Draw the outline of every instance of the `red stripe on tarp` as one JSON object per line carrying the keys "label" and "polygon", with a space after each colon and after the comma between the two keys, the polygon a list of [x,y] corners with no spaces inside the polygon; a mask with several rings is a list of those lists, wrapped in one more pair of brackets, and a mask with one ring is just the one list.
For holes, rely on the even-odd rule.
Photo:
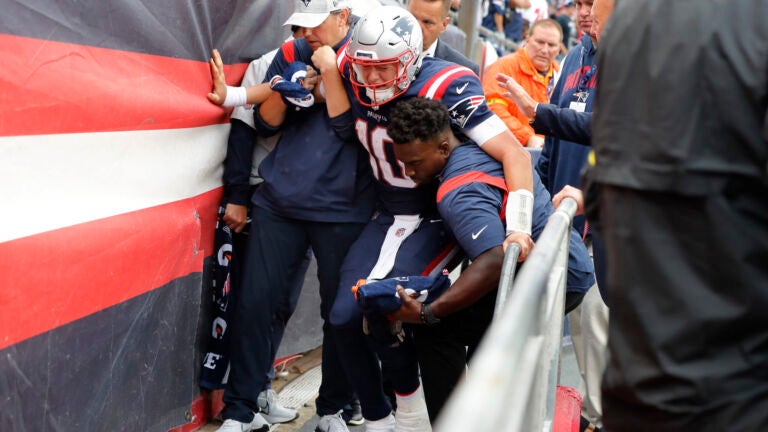
{"label": "red stripe on tarp", "polygon": [[[210,103],[205,95],[212,89],[208,62],[203,62],[22,37],[0,33],[0,63],[7,72],[0,75],[0,136],[185,128],[223,123],[229,120],[224,110]],[[236,86],[241,80],[247,64],[225,66],[228,83]]]}
{"label": "red stripe on tarp", "polygon": [[164,285],[180,277],[202,270],[203,258],[212,253],[215,221],[222,192],[219,188],[188,199],[1,243],[0,252],[0,302],[3,311],[0,315],[0,349],[115,305]]}

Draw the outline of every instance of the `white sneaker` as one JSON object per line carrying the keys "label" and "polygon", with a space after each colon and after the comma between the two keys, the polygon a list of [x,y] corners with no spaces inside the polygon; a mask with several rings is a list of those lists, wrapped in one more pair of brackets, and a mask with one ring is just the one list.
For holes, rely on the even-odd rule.
{"label": "white sneaker", "polygon": [[390,413],[388,416],[381,419],[372,421],[373,420],[365,419],[366,427],[366,432],[393,432],[400,431],[396,429],[396,422],[395,417]]}
{"label": "white sneaker", "polygon": [[255,412],[254,419],[249,423],[245,423],[232,419],[226,419],[221,426],[216,432],[268,432],[270,427],[269,423],[259,414]]}
{"label": "white sneaker", "polygon": [[429,418],[426,408],[422,411],[412,412],[405,412],[399,409],[396,412],[395,417],[396,423],[395,430],[398,432],[432,432],[431,424]]}
{"label": "white sneaker", "polygon": [[419,388],[411,395],[404,397],[396,395],[397,401],[397,409],[395,414],[396,428],[396,432],[432,432],[431,425],[423,393],[423,389],[420,385]]}
{"label": "white sneaker", "polygon": [[260,413],[267,422],[272,424],[289,422],[298,418],[299,414],[295,409],[285,407],[280,404],[278,396],[275,391],[271,389],[268,389],[261,392],[258,397],[258,404],[260,411]]}
{"label": "white sneaker", "polygon": [[315,429],[315,432],[349,432],[345,422],[341,415],[341,411],[337,412],[339,413],[328,415],[322,416]]}

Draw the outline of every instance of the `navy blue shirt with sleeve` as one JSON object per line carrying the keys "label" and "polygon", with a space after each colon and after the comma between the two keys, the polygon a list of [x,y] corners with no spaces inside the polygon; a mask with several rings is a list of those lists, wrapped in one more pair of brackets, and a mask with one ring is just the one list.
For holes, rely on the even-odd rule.
{"label": "navy blue shirt with sleeve", "polygon": [[[289,106],[283,124],[277,128],[268,125],[260,118],[258,107],[254,109],[255,129],[261,136],[268,136],[280,130],[282,134],[275,148],[259,166],[259,172],[264,181],[252,197],[253,204],[273,211],[285,217],[321,222],[367,222],[373,211],[375,200],[375,187],[366,152],[354,136],[344,136],[337,133],[351,123],[351,113],[330,119],[324,103],[317,103],[312,107],[298,111]],[[312,49],[305,39],[297,39],[283,44],[277,53],[265,76],[265,82],[278,75],[293,61],[301,61],[311,66]],[[347,43],[348,35],[333,49],[338,50]]]}
{"label": "navy blue shirt with sleeve", "polygon": [[[438,210],[445,223],[469,258],[473,259],[491,248],[502,245],[505,238],[505,229],[503,219],[506,188],[504,181],[502,165],[493,159],[472,142],[467,142],[453,150],[439,178],[440,184],[438,191]],[[585,246],[576,230],[571,229],[569,244],[569,258],[566,291],[586,292],[594,283],[594,267]],[[536,174],[534,174],[534,206],[532,220],[532,237],[534,241],[540,236],[550,216],[554,210],[549,194]]]}

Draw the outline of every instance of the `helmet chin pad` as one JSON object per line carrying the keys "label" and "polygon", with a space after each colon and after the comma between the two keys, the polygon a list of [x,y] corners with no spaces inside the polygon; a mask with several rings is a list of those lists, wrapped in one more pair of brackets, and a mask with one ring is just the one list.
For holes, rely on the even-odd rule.
{"label": "helmet chin pad", "polygon": [[366,97],[372,102],[370,106],[376,106],[381,105],[387,102],[395,97],[394,91],[394,87],[390,87],[385,89],[380,89],[368,87],[365,90]]}

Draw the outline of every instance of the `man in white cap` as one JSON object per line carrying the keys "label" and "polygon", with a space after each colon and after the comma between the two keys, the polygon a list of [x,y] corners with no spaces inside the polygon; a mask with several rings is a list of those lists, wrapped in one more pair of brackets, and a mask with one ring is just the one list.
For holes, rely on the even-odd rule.
{"label": "man in white cap", "polygon": [[[251,198],[252,224],[241,289],[237,299],[230,342],[231,370],[223,399],[226,405],[222,413],[224,422],[218,432],[266,431],[270,427],[259,412],[263,410],[258,400],[275,349],[270,330],[275,319],[289,320],[285,305],[291,297],[293,275],[299,268],[308,248],[311,247],[317,260],[323,327],[322,381],[316,405],[320,419],[317,430],[321,432],[348,432],[342,410],[353,396],[337,355],[336,340],[327,322],[339,283],[340,267],[349,247],[358,236],[373,212],[374,185],[365,150],[351,136],[343,138],[334,132],[337,120],[329,118],[322,94],[315,91],[314,103],[294,105],[297,99],[286,93],[302,90],[292,79],[313,65],[311,59],[314,50],[326,46],[338,51],[346,43],[352,19],[348,3],[341,0],[295,0],[295,13],[284,23],[304,28],[304,38],[284,43],[278,51],[265,76],[265,83],[272,85],[265,98],[253,108],[254,126],[260,136],[282,133],[275,148],[258,168],[264,181]],[[216,85],[211,102],[226,101],[240,91],[238,106],[246,98],[245,89]],[[223,77],[221,63],[214,58],[212,72],[214,83]],[[314,88],[308,74],[302,85]],[[345,126],[349,120],[339,119]]]}

